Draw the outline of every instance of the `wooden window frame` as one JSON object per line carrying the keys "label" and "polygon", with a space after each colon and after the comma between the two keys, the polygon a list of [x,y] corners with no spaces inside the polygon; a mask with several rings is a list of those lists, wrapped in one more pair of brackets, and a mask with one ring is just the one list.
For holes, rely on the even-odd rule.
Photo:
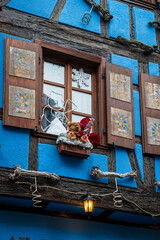
{"label": "wooden window frame", "polygon": [[[51,56],[51,55],[58,59],[62,58],[65,61],[71,61],[78,65],[80,64],[85,65],[87,65],[89,68],[96,69],[96,75],[93,76],[97,78],[96,80],[97,84],[97,88],[96,90],[94,85],[93,90],[94,91],[96,91],[96,96],[93,101],[94,101],[94,109],[98,108],[98,111],[93,111],[94,116],[96,124],[95,124],[94,128],[94,132],[96,132],[100,134],[101,138],[101,147],[102,147],[106,148],[107,144],[106,136],[104,133],[104,131],[106,123],[106,111],[104,99],[105,99],[105,83],[104,79],[105,67],[106,59],[92,54],[65,47],[57,45],[52,43],[46,42],[39,40],[36,39],[35,42],[39,47],[39,61],[40,65],[39,72],[40,76],[39,83],[39,93],[42,93],[41,94],[38,99],[42,99],[43,79],[43,60],[47,56]],[[51,134],[43,133],[40,128],[41,120],[42,109],[39,103],[39,108],[38,110],[39,114],[39,118],[38,131],[36,131],[34,135],[47,138],[56,139],[57,136]],[[80,115],[79,112],[72,112],[78,115]],[[68,72],[65,74],[69,74]],[[70,88],[73,86],[69,86]],[[82,115],[85,116],[85,114]]]}
{"label": "wooden window frame", "polygon": [[[76,64],[72,62],[68,61],[64,61],[60,59],[54,58],[47,58],[47,57],[43,59],[43,63],[44,65],[44,61],[61,65],[63,65],[65,69],[64,84],[57,83],[55,82],[51,82],[44,79],[43,80],[43,84],[47,84],[59,87],[64,88],[64,98],[65,102],[67,99],[72,99],[72,90],[84,93],[86,93],[92,96],[92,114],[89,114],[76,111],[77,110],[67,113],[67,117],[69,121],[72,121],[72,114],[78,115],[84,117],[92,117],[92,115],[95,116],[95,110],[97,102],[96,103],[96,98],[94,93],[96,92],[96,78],[95,69],[91,68],[89,68],[81,64]],[[86,90],[81,88],[73,87],[72,84],[72,67],[75,68],[82,68],[86,70],[87,71],[91,72],[92,80],[92,89],[90,90]],[[71,103],[68,103],[66,110],[67,111],[69,111],[71,108]],[[43,98],[42,101],[43,103]]]}

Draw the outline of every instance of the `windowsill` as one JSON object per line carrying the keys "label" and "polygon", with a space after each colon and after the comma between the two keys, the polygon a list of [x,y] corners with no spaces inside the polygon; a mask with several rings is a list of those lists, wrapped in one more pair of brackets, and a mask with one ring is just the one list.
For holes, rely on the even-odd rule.
{"label": "windowsill", "polygon": [[[57,141],[56,140],[57,138],[57,135],[50,134],[39,131],[33,131],[33,135],[36,137],[48,139]],[[95,149],[99,149],[106,150],[110,147],[107,145],[101,144]]]}

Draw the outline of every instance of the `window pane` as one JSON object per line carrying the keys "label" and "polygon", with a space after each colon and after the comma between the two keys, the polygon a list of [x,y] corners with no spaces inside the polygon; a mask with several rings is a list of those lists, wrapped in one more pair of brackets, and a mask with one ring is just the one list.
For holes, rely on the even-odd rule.
{"label": "window pane", "polygon": [[92,98],[91,94],[87,94],[82,92],[74,91],[73,89],[72,94],[72,101],[76,104],[77,108],[76,111],[83,113],[90,114],[92,114]]}
{"label": "window pane", "polygon": [[59,108],[63,106],[64,102],[64,88],[59,87],[47,84],[44,84],[44,98],[43,102],[46,106],[47,105],[49,100],[49,104],[50,104],[55,107],[58,107]]}
{"label": "window pane", "polygon": [[51,122],[55,119],[54,113],[55,112],[50,109],[46,108],[44,111],[43,124],[43,130],[46,131],[47,131],[48,128]]}
{"label": "window pane", "polygon": [[73,68],[72,71],[72,86],[75,87],[91,91],[92,87],[92,85],[91,74],[87,73],[82,69],[77,69]]}
{"label": "window pane", "polygon": [[64,78],[65,74],[64,76],[65,71],[64,66],[59,65],[47,62],[44,62],[44,80],[48,80],[49,81],[58,83],[63,84],[64,84]]}
{"label": "window pane", "polygon": [[73,114],[72,115],[72,122],[79,122],[85,117],[77,115]]}

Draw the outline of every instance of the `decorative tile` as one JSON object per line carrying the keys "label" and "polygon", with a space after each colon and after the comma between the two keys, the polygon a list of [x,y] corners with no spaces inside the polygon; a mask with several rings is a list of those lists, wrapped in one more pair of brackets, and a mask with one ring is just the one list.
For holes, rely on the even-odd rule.
{"label": "decorative tile", "polygon": [[146,116],[147,124],[147,132],[148,144],[156,145],[160,145],[160,119],[153,118],[147,117]]}
{"label": "decorative tile", "polygon": [[111,134],[122,137],[132,139],[132,116],[131,112],[116,108],[111,107]]}
{"label": "decorative tile", "polygon": [[123,74],[121,74],[115,73],[110,71],[110,96],[113,98],[128,102],[131,102],[131,98],[130,85],[130,77]]}
{"label": "decorative tile", "polygon": [[35,119],[35,90],[13,86],[10,85],[9,88],[9,115],[14,116],[26,118]]}
{"label": "decorative tile", "polygon": [[15,76],[32,79],[35,79],[35,52],[26,50],[13,47],[10,47],[10,65],[9,74]]}
{"label": "decorative tile", "polygon": [[156,110],[160,109],[160,86],[159,84],[155,84],[150,82],[145,82],[145,93],[146,107],[156,109],[158,109]]}

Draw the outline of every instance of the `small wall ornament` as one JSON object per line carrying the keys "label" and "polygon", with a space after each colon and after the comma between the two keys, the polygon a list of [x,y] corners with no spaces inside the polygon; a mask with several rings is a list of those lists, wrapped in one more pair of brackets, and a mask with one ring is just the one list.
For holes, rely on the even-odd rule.
{"label": "small wall ornament", "polygon": [[71,155],[79,157],[82,157],[87,158],[90,154],[90,152],[92,148],[96,148],[100,143],[100,135],[96,133],[92,133],[90,132],[91,130],[93,119],[86,117],[87,118],[83,118],[80,122],[68,122],[68,130],[66,134],[63,133],[58,136],[56,143],[59,144],[59,153]]}

